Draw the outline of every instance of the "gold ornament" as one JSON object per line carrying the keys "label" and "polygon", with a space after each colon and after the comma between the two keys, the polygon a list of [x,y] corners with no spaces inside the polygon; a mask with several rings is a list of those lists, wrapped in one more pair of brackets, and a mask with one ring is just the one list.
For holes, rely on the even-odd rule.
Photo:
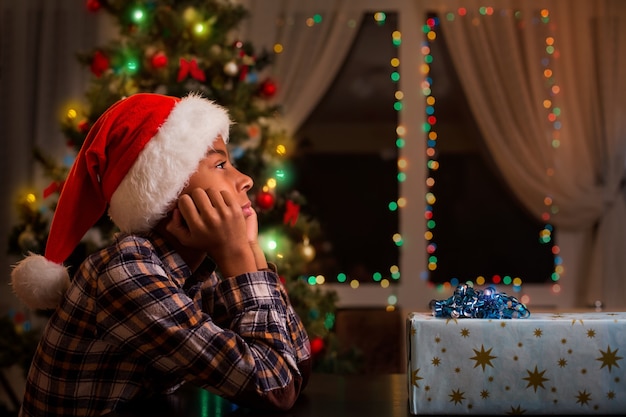
{"label": "gold ornament", "polygon": [[298,245],[298,248],[303,258],[306,262],[310,262],[315,258],[316,254],[315,248],[311,245],[310,244],[308,236],[304,236],[303,241],[302,243]]}
{"label": "gold ornament", "polygon": [[237,75],[239,71],[239,69],[235,61],[230,61],[224,65],[224,73],[228,75],[229,76],[233,77]]}

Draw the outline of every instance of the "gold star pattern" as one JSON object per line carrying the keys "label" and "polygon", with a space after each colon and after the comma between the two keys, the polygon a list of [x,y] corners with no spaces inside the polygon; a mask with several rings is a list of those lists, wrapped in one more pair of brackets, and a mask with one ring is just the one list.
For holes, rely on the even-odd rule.
{"label": "gold star pattern", "polygon": [[607,365],[610,373],[612,370],[612,366],[619,368],[617,361],[624,358],[616,355],[619,350],[619,348],[612,352],[610,346],[607,346],[607,350],[606,352],[599,350],[602,355],[600,358],[596,358],[596,360],[601,361],[602,365],[600,369],[604,368]]}
{"label": "gold star pattern", "polygon": [[544,381],[548,381],[549,379],[543,377],[546,370],[539,372],[535,364],[535,368],[533,372],[526,370],[528,376],[523,379],[528,381],[528,386],[527,384],[526,388],[533,386],[535,392],[537,391],[537,387],[545,388],[543,384]]}
{"label": "gold star pattern", "polygon": [[418,368],[411,373],[411,384],[416,387],[419,388],[419,383],[418,385],[419,380],[424,379],[418,375],[420,368]]}
{"label": "gold star pattern", "polygon": [[446,321],[446,325],[448,325],[450,321],[452,321],[456,324],[458,324],[458,322],[456,318],[448,318]]}
{"label": "gold star pattern", "polygon": [[464,393],[457,389],[458,390],[452,390],[452,394],[449,394],[450,400],[450,402],[454,402],[455,405],[460,404],[462,404],[463,400],[465,400]]}
{"label": "gold star pattern", "polygon": [[526,411],[524,408],[523,410],[519,404],[516,408],[513,408],[511,405],[511,410],[505,414],[509,415],[520,415],[525,413]]}
{"label": "gold star pattern", "polygon": [[[430,328],[430,349],[421,349],[414,365],[409,367],[413,404],[423,414],[445,405],[446,414],[474,411],[478,414],[485,410],[496,410],[503,415],[529,414],[528,406],[537,402],[542,406],[558,412],[575,407],[581,413],[622,411],[626,397],[622,373],[626,365],[624,348],[608,336],[625,328],[626,311],[615,320],[606,313],[595,315],[565,314],[559,315],[561,323],[546,322],[547,314],[537,315],[538,321],[506,321],[506,327],[502,327],[502,320],[482,320],[477,328],[469,321],[459,319],[457,325],[441,320],[441,327]],[[442,371],[453,384],[443,389],[425,383],[434,375],[436,380],[443,377]],[[416,350],[408,358],[413,363]],[[481,376],[476,375],[478,368],[483,369]],[[503,374],[509,375],[506,379],[502,379]],[[577,383],[569,384],[570,379]]]}
{"label": "gold star pattern", "polygon": [[494,367],[490,360],[498,358],[495,356],[491,356],[492,347],[485,351],[484,345],[481,345],[480,351],[473,349],[475,356],[469,358],[476,361],[474,368],[481,365],[484,372],[487,365]]}
{"label": "gold star pattern", "polygon": [[577,397],[576,395],[577,400],[576,402],[581,404],[581,406],[583,405],[587,405],[591,399],[591,394],[586,392],[586,390],[585,390],[581,392],[579,391]]}

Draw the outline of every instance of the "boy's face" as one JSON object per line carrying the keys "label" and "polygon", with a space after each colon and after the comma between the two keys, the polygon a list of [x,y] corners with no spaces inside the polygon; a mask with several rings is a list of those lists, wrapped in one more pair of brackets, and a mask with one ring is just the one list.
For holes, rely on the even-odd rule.
{"label": "boy's face", "polygon": [[238,170],[231,164],[228,150],[221,136],[218,136],[213,144],[213,149],[209,149],[205,157],[201,160],[195,173],[190,177],[187,185],[181,194],[189,193],[192,189],[199,188],[206,190],[211,189],[218,191],[227,191],[233,194],[242,207],[249,205],[249,200],[247,193],[252,187],[253,183],[252,179]]}

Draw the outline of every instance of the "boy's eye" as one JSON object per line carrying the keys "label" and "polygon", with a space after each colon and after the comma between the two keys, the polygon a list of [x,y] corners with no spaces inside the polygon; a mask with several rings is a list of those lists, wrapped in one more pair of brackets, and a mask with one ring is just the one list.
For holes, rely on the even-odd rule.
{"label": "boy's eye", "polygon": [[225,161],[222,162],[216,165],[216,167],[220,169],[224,169],[227,162]]}

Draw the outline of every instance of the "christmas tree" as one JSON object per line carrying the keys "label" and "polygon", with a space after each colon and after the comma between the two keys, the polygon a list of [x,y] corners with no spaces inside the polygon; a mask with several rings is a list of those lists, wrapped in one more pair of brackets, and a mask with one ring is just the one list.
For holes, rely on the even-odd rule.
{"label": "christmas tree", "polygon": [[[269,104],[277,89],[276,81],[262,74],[271,62],[271,55],[265,51],[256,51],[252,43],[234,38],[238,24],[249,15],[245,8],[225,0],[86,0],[87,8],[94,13],[108,13],[119,27],[119,36],[105,45],[77,53],[77,60],[93,74],[85,95],[86,104],[72,99],[63,110],[64,118],[59,122],[73,156],[79,150],[91,126],[108,107],[123,97],[140,92],[156,92],[181,97],[190,92],[199,93],[228,108],[234,123],[231,130],[229,147],[233,162],[240,170],[253,178],[256,187],[251,191],[259,219],[259,238],[269,260],[276,264],[295,308],[305,324],[311,340],[317,370],[348,372],[353,369],[352,360],[338,357],[338,347],[332,331],[337,299],[336,294],[310,285],[300,271],[316,256],[309,237],[320,233],[318,223],[306,214],[306,200],[293,186],[289,158],[296,148],[291,138],[280,126],[280,107]],[[72,161],[57,162],[38,149],[34,154],[52,183],[43,192],[43,200],[32,194],[23,195],[18,203],[21,221],[13,230],[10,239],[10,251],[20,255],[28,251],[43,253],[54,205]],[[69,260],[69,267],[76,266],[90,253],[108,243],[116,229],[105,215],[89,233]]]}

